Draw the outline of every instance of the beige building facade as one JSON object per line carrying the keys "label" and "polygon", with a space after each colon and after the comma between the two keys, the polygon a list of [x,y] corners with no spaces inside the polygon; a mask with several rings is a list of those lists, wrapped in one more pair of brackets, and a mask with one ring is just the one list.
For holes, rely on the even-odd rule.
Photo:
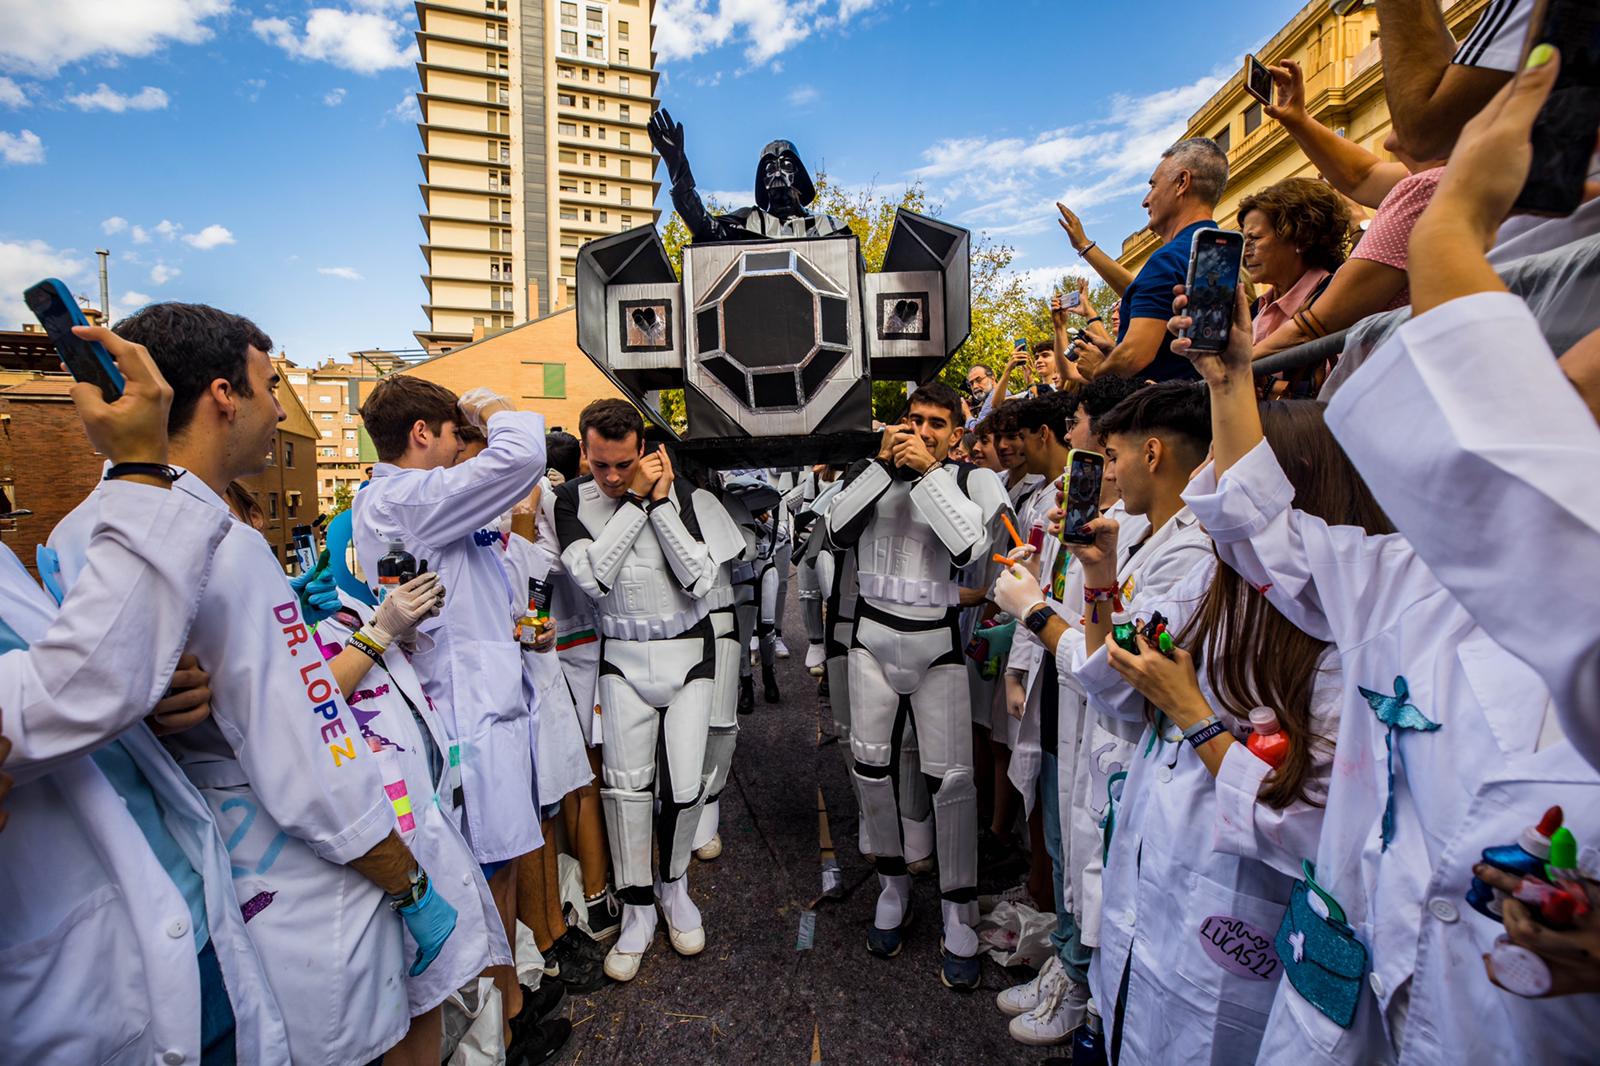
{"label": "beige building facade", "polygon": [[[1382,54],[1376,6],[1364,3],[1346,15],[1335,14],[1326,0],[1310,0],[1256,55],[1269,66],[1288,60],[1298,61],[1306,78],[1306,106],[1313,118],[1384,159],[1394,158],[1382,148],[1391,126],[1383,85]],[[1224,228],[1238,228],[1237,205],[1243,197],[1288,177],[1316,177],[1318,173],[1284,128],[1264,114],[1262,105],[1245,91],[1242,69],[1192,115],[1183,137],[1211,137],[1228,153],[1231,179],[1214,217]],[[1457,41],[1465,37],[1482,13],[1489,0],[1446,0],[1446,20]],[[1135,272],[1162,242],[1146,229],[1125,239],[1119,261]],[[1357,209],[1357,219],[1365,217],[1365,209]]]}
{"label": "beige building facade", "polygon": [[433,354],[568,306],[574,297],[576,250],[587,240],[657,221],[655,159],[645,128],[656,102],[652,18],[656,0],[419,0],[417,30],[423,214],[427,330],[415,333],[423,348]]}

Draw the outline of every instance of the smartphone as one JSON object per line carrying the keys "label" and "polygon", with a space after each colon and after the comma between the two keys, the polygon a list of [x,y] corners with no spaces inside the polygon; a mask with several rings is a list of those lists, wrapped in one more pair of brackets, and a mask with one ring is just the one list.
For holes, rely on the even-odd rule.
{"label": "smartphone", "polygon": [[1063,502],[1065,514],[1059,539],[1064,543],[1088,544],[1093,542],[1093,533],[1084,533],[1084,527],[1098,515],[1105,459],[1102,454],[1084,449],[1072,449],[1069,453],[1065,475],[1066,487]]}
{"label": "smartphone", "polygon": [[1205,227],[1194,234],[1189,258],[1185,289],[1188,299],[1187,312],[1193,324],[1179,335],[1191,338],[1193,350],[1219,352],[1226,349],[1233,319],[1238,281],[1242,263],[1243,235],[1238,232]]}
{"label": "smartphone", "polygon": [[72,331],[73,326],[88,326],[88,321],[64,284],[56,278],[48,278],[25,290],[25,301],[45,329],[67,369],[76,380],[97,384],[108,404],[118,399],[124,391],[125,380],[108,352],[100,343],[79,338]]}
{"label": "smartphone", "polygon": [[1272,102],[1273,80],[1269,69],[1252,54],[1247,54],[1244,67],[1244,89],[1264,105],[1270,106]]}
{"label": "smartphone", "polygon": [[1513,206],[1513,211],[1554,217],[1570,215],[1581,203],[1583,189],[1595,148],[1596,129],[1600,126],[1600,5],[1593,0],[1545,0],[1535,10],[1529,44],[1550,43],[1559,49],[1561,66],[1554,89],[1538,115],[1532,131],[1532,160],[1527,181]]}
{"label": "smartphone", "polygon": [[1026,337],[1016,337],[1014,340],[1014,351],[1026,351],[1029,347],[1029,343]]}
{"label": "smartphone", "polygon": [[1075,310],[1081,305],[1081,296],[1079,292],[1075,290],[1067,292],[1063,298],[1063,308],[1069,310]]}

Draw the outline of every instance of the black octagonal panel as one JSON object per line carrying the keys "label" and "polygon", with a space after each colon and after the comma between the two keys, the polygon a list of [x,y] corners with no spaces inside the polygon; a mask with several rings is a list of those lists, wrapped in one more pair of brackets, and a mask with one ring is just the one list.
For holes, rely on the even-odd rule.
{"label": "black octagonal panel", "polygon": [[816,297],[807,287],[791,275],[744,277],[723,300],[723,313],[726,332],[723,348],[739,363],[753,370],[796,366],[804,360],[816,343]]}

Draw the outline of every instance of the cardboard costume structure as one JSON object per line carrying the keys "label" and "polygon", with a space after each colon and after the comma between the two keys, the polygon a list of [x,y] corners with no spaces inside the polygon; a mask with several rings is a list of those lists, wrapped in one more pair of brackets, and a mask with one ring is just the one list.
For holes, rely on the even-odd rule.
{"label": "cardboard costume structure", "polygon": [[682,151],[682,128],[662,112],[652,120],[652,134],[674,180],[674,199],[696,239],[684,248],[681,283],[654,228],[641,227],[588,243],[579,252],[577,264],[578,345],[659,427],[669,425],[652,400],[659,390],[683,388],[688,425],[674,451],[715,469],[789,468],[823,462],[847,463],[871,453],[878,437],[871,427],[871,379],[925,382],[937,374],[970,332],[968,231],[907,211],[898,211],[880,272],[866,272],[856,237],[836,220],[804,212],[815,190],[792,144],[780,141],[768,145],[759,165],[755,207],[712,217],[699,202]]}

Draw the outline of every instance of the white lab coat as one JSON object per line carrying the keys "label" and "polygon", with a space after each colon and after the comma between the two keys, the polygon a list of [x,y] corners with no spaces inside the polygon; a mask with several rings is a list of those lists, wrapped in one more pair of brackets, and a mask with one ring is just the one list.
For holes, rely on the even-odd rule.
{"label": "white lab coat", "polygon": [[0,1035],[0,1061],[11,1063],[199,1063],[201,1048],[200,986],[190,909],[113,787],[88,755],[118,735],[155,792],[172,835],[204,881],[208,932],[230,992],[240,1062],[288,1063],[283,1021],[239,911],[223,842],[202,799],[140,720],[165,689],[190,627],[227,520],[180,493],[118,481],[105,486],[102,518],[88,549],[83,579],[60,613],[8,548],[0,547],[0,616],[30,647],[0,655],[0,700],[5,734],[15,745],[4,767],[18,782],[5,803],[11,819],[0,837]]}
{"label": "white lab coat", "polygon": [[[1129,969],[1121,1061],[1227,1065],[1254,1061],[1284,972],[1273,945],[1302,858],[1315,857],[1324,807],[1300,800],[1277,812],[1256,803],[1256,790],[1270,768],[1243,745],[1251,724],[1227,712],[1211,687],[1208,670],[1199,671],[1202,694],[1240,742],[1229,749],[1224,765],[1236,768],[1214,779],[1199,756],[1169,721],[1158,736],[1146,702],[1111,666],[1102,646],[1077,671],[1092,713],[1145,726],[1130,760],[1104,874],[1104,918],[1090,979],[1106,1017],[1114,1016],[1124,968]],[[1312,731],[1330,743],[1313,747],[1308,793],[1325,800],[1342,689],[1336,652],[1325,652],[1311,694]],[[1210,559],[1195,567],[1163,603],[1149,606],[1166,616],[1174,633],[1181,632],[1200,608],[1216,570]],[[1235,782],[1241,779],[1250,790],[1246,797]]]}
{"label": "white lab coat", "polygon": [[[1008,778],[1023,798],[1025,818],[1031,815],[1036,796],[1035,788],[1041,765],[1040,695],[1037,686],[1045,648],[1041,641],[1024,626],[1018,625],[1005,673],[1018,676],[1026,694],[1023,718],[1009,721],[1012,755],[1008,765]],[[1060,539],[1048,535],[1048,511],[1055,506],[1058,480],[1044,480],[1026,498],[1017,518],[1018,532],[1028,539],[1035,525],[1047,530],[1039,553],[1041,594],[1059,616],[1068,613],[1051,595],[1052,569],[1061,550]]]}
{"label": "white lab coat", "polygon": [[546,483],[540,499],[537,543],[550,549],[555,557],[549,573],[553,582],[551,615],[557,627],[557,657],[585,744],[590,747],[600,743],[600,723],[595,712],[599,662],[599,624],[596,604],[568,574],[560,559],[560,545],[555,533],[555,490]]}
{"label": "white lab coat", "polygon": [[[1369,536],[1358,527],[1332,526],[1292,508],[1293,490],[1264,441],[1217,480],[1210,465],[1194,478],[1184,498],[1215,538],[1220,556],[1300,628],[1340,649],[1345,690],[1339,739],[1341,762],[1324,820],[1317,880],[1338,899],[1364,898],[1366,919],[1351,925],[1372,956],[1369,983],[1402,1066],[1514,1058],[1545,1062],[1592,1061],[1596,995],[1527,1001],[1490,984],[1480,962],[1503,927],[1469,909],[1463,898],[1482,848],[1513,841],[1552,804],[1563,805],[1569,826],[1581,841],[1600,839],[1600,777],[1555,730],[1548,692],[1535,673],[1492,641],[1399,535]],[[1385,850],[1379,832],[1388,789],[1384,727],[1359,689],[1395,695],[1397,676],[1406,678],[1410,703],[1440,729],[1396,731],[1394,738],[1394,836]],[[1331,1047],[1343,1031],[1315,1011],[1301,1010],[1302,1033],[1281,1047]],[[1427,441],[1402,428],[1394,430],[1402,447],[1426,449]]]}
{"label": "white lab coat", "polygon": [[[1591,765],[1600,766],[1600,605],[1592,582],[1560,577],[1600,574],[1600,426],[1558,366],[1526,304],[1507,293],[1484,293],[1452,301],[1406,324],[1349,382],[1328,408],[1328,423],[1399,530],[1437,578],[1497,642],[1531,666],[1551,689],[1565,735]],[[1559,562],[1560,574],[1548,573],[1530,589],[1528,565],[1542,561]],[[1426,448],[1398,447],[1390,428],[1403,418],[1407,437],[1428,442]],[[1536,605],[1541,625],[1511,605],[1524,601]]]}
{"label": "white lab coat", "polygon": [[[1078,878],[1073,910],[1084,944],[1097,947],[1101,942],[1104,838],[1100,827],[1106,816],[1109,779],[1120,770],[1130,769],[1141,726],[1085,711],[1080,718],[1070,801],[1062,810],[1071,814],[1070,843],[1064,844]],[[1186,507],[1139,544],[1150,524],[1144,516],[1119,516],[1119,592],[1127,616],[1145,618],[1168,598],[1189,573],[1211,557],[1210,539]],[[1057,677],[1072,677],[1087,656],[1082,629],[1070,629],[1056,645]],[[1110,603],[1100,603],[1098,610],[1110,610]]]}
{"label": "white lab coat", "polygon": [[[290,1055],[296,1064],[367,1064],[401,1039],[410,1023],[403,977],[410,961],[402,957],[402,923],[378,887],[347,865],[383,842],[395,824],[376,760],[359,742],[360,731],[300,615],[299,602],[271,548],[257,531],[231,517],[186,646],[209,670],[213,713],[207,722],[162,741],[204,797],[227,840],[236,890],[286,1023]],[[71,588],[109,486],[103,485],[58,524],[50,539],[61,558],[63,581]],[[185,473],[172,489],[226,515],[227,504],[195,475]],[[307,982],[308,971],[326,978]]]}
{"label": "white lab coat", "polygon": [[480,864],[509,860],[541,846],[534,785],[530,710],[522,680],[521,649],[514,637],[514,620],[526,605],[526,588],[514,591],[503,564],[497,518],[529,494],[545,469],[543,416],[528,412],[497,412],[488,419],[488,446],[477,456],[448,468],[419,470],[378,463],[371,481],[357,493],[353,506],[353,537],[361,567],[371,582],[390,539],[399,539],[419,562],[425,558],[447,588],[443,612],[420,627],[433,642],[413,660],[418,676],[443,716],[458,752],[463,794],[464,833]]}
{"label": "white lab coat", "polygon": [[[538,798],[541,808],[560,802],[567,794],[588,785],[594,778],[586,753],[585,735],[555,648],[542,652],[525,649],[522,654],[526,683],[533,697],[529,702],[536,706],[534,729],[534,753]],[[504,561],[516,587],[527,590],[529,579],[551,580],[558,555],[546,547],[542,524],[538,546],[515,533],[508,534]],[[586,707],[581,721],[585,724],[592,718],[592,710]]]}
{"label": "white lab coat", "polygon": [[[512,953],[487,883],[459,828],[453,796],[457,776],[448,763],[449,741],[439,713],[427,696],[404,650],[396,643],[385,653],[383,665],[371,668],[347,700],[365,743],[379,764],[394,827],[428,875],[432,886],[457,912],[456,928],[425,972],[405,978],[410,1013],[414,1017],[433,1009],[489,966],[513,964]],[[371,620],[374,608],[344,598],[345,610],[318,623],[313,638],[324,659],[332,661],[345,647],[354,629]],[[418,946],[407,930],[404,958],[414,959]]]}

